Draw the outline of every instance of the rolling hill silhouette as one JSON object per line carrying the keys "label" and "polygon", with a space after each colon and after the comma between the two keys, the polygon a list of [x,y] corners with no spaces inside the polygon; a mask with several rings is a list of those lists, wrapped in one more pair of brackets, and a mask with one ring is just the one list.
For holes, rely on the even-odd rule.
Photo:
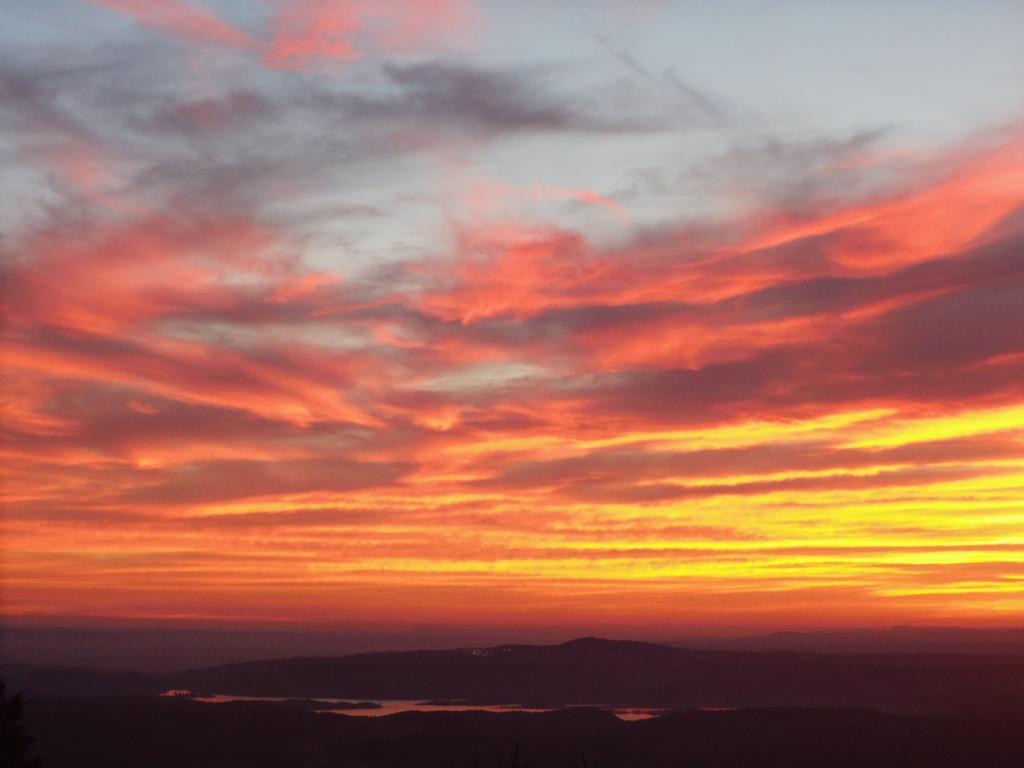
{"label": "rolling hill silhouette", "polygon": [[[26,691],[28,724],[47,767],[100,766],[320,766],[357,765],[379,768],[488,765],[521,743],[524,757],[540,768],[570,768],[584,751],[603,768],[787,766],[865,766],[1012,765],[1024,758],[1024,657],[945,654],[836,654],[694,650],[650,643],[583,638],[559,645],[522,645],[265,660],[156,675],[8,664],[0,672],[14,688]],[[611,705],[672,708],[676,711],[649,720],[626,722],[596,707],[577,707],[547,712],[408,712],[373,718],[316,712],[313,697],[360,699],[455,699],[476,703]],[[170,688],[225,694],[286,697],[284,702],[242,701],[217,704],[154,694]]]}
{"label": "rolling hill silhouette", "polygon": [[555,646],[507,645],[486,648],[358,654],[338,657],[306,657],[250,662],[183,671],[160,679],[166,687],[239,695],[376,699],[456,699],[479,703],[511,703],[545,705],[588,704],[677,707],[854,706],[897,711],[930,711],[966,708],[1024,710],[1024,658],[943,654],[878,654],[838,655],[792,652],[750,652],[695,650],[650,643],[583,638]]}

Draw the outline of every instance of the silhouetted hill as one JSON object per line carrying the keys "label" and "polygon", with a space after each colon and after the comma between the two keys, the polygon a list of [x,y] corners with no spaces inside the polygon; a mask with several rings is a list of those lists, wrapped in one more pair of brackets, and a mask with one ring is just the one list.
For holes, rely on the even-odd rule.
{"label": "silhouetted hill", "polygon": [[475,765],[492,766],[519,742],[523,756],[540,768],[569,768],[585,749],[589,761],[605,768],[822,768],[941,768],[946,765],[991,768],[1019,765],[1024,761],[1024,715],[897,715],[863,711],[788,709],[676,713],[647,721],[624,722],[607,713],[590,709],[542,713],[410,713],[378,718],[317,714],[285,705],[255,702],[217,704],[153,697],[42,700],[29,701],[29,723],[48,768],[99,766],[106,768],[206,768],[320,768],[352,766],[367,768],[471,768]]}
{"label": "silhouetted hill", "polygon": [[[39,665],[79,666],[97,669],[130,670],[163,674],[180,670],[257,660],[315,656],[336,656],[392,650],[443,649],[469,645],[484,647],[510,642],[540,644],[563,641],[553,630],[518,630],[505,637],[492,628],[368,630],[350,627],[326,630],[267,628],[188,628],[165,622],[159,628],[132,626],[92,627],[0,623],[0,660]],[[685,648],[746,651],[803,651],[829,653],[947,653],[1024,656],[1024,628],[908,627],[881,629],[858,629],[806,632],[783,632],[745,636],[678,638],[663,643]]]}
{"label": "silhouetted hill", "polygon": [[0,664],[0,678],[4,679],[12,690],[22,690],[34,696],[87,696],[149,694],[159,693],[167,689],[162,680],[136,672],[101,670],[80,667],[43,666],[23,664]]}
{"label": "silhouetted hill", "polygon": [[1024,711],[1024,658],[953,655],[835,655],[783,652],[738,652],[683,649],[657,644],[587,638],[553,646],[507,645],[488,648],[360,654],[333,658],[312,657],[262,661],[190,670],[164,678],[168,687],[242,695],[363,699],[461,699],[477,703],[560,704],[600,704],[683,707],[854,706],[901,711],[931,711],[947,709],[1000,709]]}

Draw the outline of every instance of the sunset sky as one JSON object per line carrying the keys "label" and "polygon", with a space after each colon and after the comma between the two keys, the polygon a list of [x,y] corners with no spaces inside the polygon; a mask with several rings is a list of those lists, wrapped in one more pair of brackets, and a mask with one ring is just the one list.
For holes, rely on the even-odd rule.
{"label": "sunset sky", "polygon": [[1024,3],[1013,0],[586,2],[463,0],[41,0],[0,6],[0,255],[3,409],[0,607],[6,620],[184,621],[202,624],[387,625],[675,629],[1020,624],[1024,609],[1024,45]]}

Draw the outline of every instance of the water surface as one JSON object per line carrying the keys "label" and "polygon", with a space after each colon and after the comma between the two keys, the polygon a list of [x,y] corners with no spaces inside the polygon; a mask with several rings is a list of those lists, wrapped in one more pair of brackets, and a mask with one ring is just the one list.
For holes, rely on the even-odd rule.
{"label": "water surface", "polygon": [[[211,703],[223,703],[237,701],[264,701],[275,702],[296,701],[311,702],[309,708],[313,711],[364,717],[379,717],[405,712],[452,712],[475,711],[502,712],[549,712],[568,707],[533,707],[514,704],[496,704],[486,705],[458,702],[435,702],[416,700],[373,700],[379,708],[340,708],[331,705],[361,701],[357,698],[307,698],[228,695],[221,694],[193,695],[189,691],[171,690],[161,695],[168,696],[184,696],[196,701]],[[638,720],[651,718],[671,710],[660,708],[629,708],[606,706],[599,706],[598,708],[611,712],[622,720]],[[322,707],[314,706],[314,702],[323,705]]]}

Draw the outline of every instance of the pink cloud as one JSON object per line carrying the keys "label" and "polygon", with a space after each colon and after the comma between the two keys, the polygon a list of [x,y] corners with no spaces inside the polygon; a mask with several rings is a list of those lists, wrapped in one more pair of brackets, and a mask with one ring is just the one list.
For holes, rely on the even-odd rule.
{"label": "pink cloud", "polygon": [[285,0],[277,4],[270,20],[269,36],[260,40],[226,21],[214,12],[182,0],[91,0],[96,4],[121,12],[140,23],[199,42],[258,51],[267,66],[277,69],[305,71],[317,69],[327,64],[357,60],[372,54],[426,53],[446,46],[466,44],[478,22],[475,6],[468,0]]}
{"label": "pink cloud", "polygon": [[475,10],[467,0],[350,0],[339,2],[324,0],[290,0],[281,5],[272,20],[272,36],[264,54],[266,62],[274,68],[303,70],[314,69],[325,62],[358,60],[372,52],[390,54],[423,51],[442,39],[449,41],[465,40],[476,21]]}
{"label": "pink cloud", "polygon": [[189,38],[205,42],[240,47],[252,47],[256,43],[248,34],[226,22],[215,13],[181,0],[92,0],[92,2],[122,12],[144,25],[162,29]]}

